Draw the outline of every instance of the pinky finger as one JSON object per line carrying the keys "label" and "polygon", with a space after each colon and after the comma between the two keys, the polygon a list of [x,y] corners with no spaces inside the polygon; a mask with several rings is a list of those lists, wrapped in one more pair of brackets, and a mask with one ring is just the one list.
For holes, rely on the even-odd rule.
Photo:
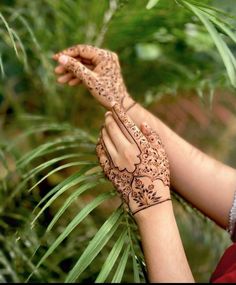
{"label": "pinky finger", "polygon": [[80,84],[81,82],[82,81],[78,78],[74,78],[72,79],[67,83],[71,86],[75,86]]}

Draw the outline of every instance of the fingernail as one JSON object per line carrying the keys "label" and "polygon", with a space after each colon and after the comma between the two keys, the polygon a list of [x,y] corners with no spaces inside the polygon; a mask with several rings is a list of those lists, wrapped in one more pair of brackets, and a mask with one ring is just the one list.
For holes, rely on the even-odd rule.
{"label": "fingernail", "polygon": [[61,63],[63,65],[67,64],[68,60],[68,56],[64,55],[61,55],[58,60],[60,64]]}

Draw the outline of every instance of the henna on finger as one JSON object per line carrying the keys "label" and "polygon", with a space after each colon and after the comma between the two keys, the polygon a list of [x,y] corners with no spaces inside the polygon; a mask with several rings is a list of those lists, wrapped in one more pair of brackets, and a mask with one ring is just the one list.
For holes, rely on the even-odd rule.
{"label": "henna on finger", "polygon": [[[102,49],[97,48],[89,45],[77,45],[72,47],[54,55],[53,59],[60,61],[61,58],[66,56],[68,61],[64,65],[67,69],[71,71],[76,76],[81,79],[88,88],[92,95],[106,108],[111,109],[112,102],[116,102],[124,108],[129,109],[134,106],[134,102],[128,93],[122,76],[121,71],[120,65],[118,57],[115,53],[108,50]],[[91,69],[94,73],[88,73],[87,68],[81,67],[91,63]]]}
{"label": "henna on finger", "polygon": [[[117,116],[123,126],[132,137],[137,150],[136,155],[140,160],[136,163],[134,162],[134,158],[124,153],[119,153],[120,164],[116,165],[111,155],[107,149],[105,149],[101,139],[98,142],[96,149],[100,164],[107,178],[113,183],[121,197],[128,206],[132,214],[134,214],[151,206],[170,200],[170,190],[169,192],[170,181],[169,162],[163,145],[158,135],[149,127],[146,128],[147,137],[143,134],[119,106],[117,104],[113,107],[113,111]],[[125,164],[129,166],[133,164],[134,168],[126,167],[120,166]]]}

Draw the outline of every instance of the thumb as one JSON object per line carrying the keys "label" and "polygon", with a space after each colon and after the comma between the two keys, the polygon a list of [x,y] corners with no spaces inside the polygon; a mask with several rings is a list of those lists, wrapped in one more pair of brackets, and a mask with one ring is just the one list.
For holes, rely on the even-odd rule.
{"label": "thumb", "polygon": [[96,74],[85,66],[79,61],[67,55],[62,54],[58,59],[58,62],[63,66],[69,71],[73,73],[75,77],[79,78],[82,81],[89,87],[90,87],[93,80],[95,79],[96,75]]}

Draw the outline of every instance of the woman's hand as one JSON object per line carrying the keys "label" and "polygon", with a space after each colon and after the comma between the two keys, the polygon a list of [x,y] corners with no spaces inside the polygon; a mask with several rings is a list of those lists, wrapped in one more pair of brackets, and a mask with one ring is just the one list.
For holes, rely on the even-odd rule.
{"label": "woman's hand", "polygon": [[138,128],[120,107],[118,104],[115,104],[111,111],[106,114],[105,124],[102,130],[100,138],[98,143],[96,149],[100,164],[105,174],[116,188],[118,192],[133,214],[154,205],[170,200],[170,193],[169,189],[170,181],[169,164],[167,156],[161,141],[159,137],[150,127],[145,124],[142,125],[142,133]]}
{"label": "woman's hand", "polygon": [[55,69],[55,73],[59,75],[58,82],[64,84],[68,83],[71,87],[79,84],[84,83],[91,93],[105,108],[110,109],[111,107],[111,102],[117,102],[126,110],[130,108],[134,103],[133,99],[128,95],[122,76],[118,56],[113,52],[87,45],[76,45],[54,55],[53,59],[57,60],[59,64]]}

